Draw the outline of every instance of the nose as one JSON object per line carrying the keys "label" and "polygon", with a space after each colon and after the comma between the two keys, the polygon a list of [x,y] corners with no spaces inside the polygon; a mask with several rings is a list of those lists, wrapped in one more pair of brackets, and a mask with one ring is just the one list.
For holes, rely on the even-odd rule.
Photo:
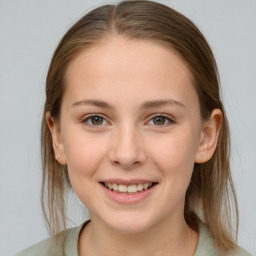
{"label": "nose", "polygon": [[146,160],[146,154],[143,148],[143,144],[138,133],[135,128],[127,126],[119,127],[113,134],[112,139],[110,145],[110,149],[108,155],[109,159],[113,165],[119,165],[122,169],[126,169],[126,170],[135,168],[142,165]]}

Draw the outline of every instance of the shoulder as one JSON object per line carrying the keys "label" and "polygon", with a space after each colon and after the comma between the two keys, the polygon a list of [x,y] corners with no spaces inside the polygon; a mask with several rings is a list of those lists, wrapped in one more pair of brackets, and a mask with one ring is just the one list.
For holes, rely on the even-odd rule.
{"label": "shoulder", "polygon": [[232,256],[253,256],[251,254],[242,248],[238,246],[236,250],[235,250],[233,254],[230,255]]}
{"label": "shoulder", "polygon": [[[206,255],[209,256],[224,255],[220,253],[214,244],[210,236],[206,227],[202,224],[200,226],[200,230],[199,239],[196,251],[194,255],[195,256],[202,256]],[[242,248],[238,246],[234,251],[226,255],[227,256],[253,256],[250,254]]]}
{"label": "shoulder", "polygon": [[207,228],[202,224],[200,224],[199,229],[199,238],[195,254],[193,255],[196,256],[202,256],[206,255],[210,256],[214,256],[218,255],[218,251],[216,247],[214,245],[212,240],[209,235]]}
{"label": "shoulder", "polygon": [[52,247],[51,244],[53,244],[53,240],[52,238],[48,238],[34,245],[27,248],[16,254],[13,256],[44,256],[48,255],[50,248]]}
{"label": "shoulder", "polygon": [[53,256],[74,255],[74,256],[78,255],[77,253],[77,247],[79,234],[81,230],[89,221],[83,222],[80,226],[68,229],[60,233],[60,237],[63,242],[63,238],[65,242],[65,247],[61,246],[61,243],[57,243],[55,239],[54,238],[50,238],[46,239],[27,248],[14,255],[15,256],[48,256],[55,255]]}

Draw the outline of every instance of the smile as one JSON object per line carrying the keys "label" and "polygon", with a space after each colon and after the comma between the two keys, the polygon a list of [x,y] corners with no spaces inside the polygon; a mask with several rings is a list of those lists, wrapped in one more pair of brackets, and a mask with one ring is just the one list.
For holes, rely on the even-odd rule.
{"label": "smile", "polygon": [[136,183],[138,182],[131,183],[133,182],[127,182],[130,184],[121,184],[126,182],[111,182],[107,181],[109,182],[102,182],[98,183],[100,184],[102,188],[104,193],[110,200],[120,204],[131,204],[138,203],[145,200],[145,199],[150,197],[156,189],[160,183],[156,182],[142,182]]}
{"label": "smile", "polygon": [[137,184],[126,185],[124,184],[119,184],[107,182],[104,183],[105,187],[118,193],[122,193],[133,194],[145,190],[149,189],[155,184],[150,182],[151,183]]}

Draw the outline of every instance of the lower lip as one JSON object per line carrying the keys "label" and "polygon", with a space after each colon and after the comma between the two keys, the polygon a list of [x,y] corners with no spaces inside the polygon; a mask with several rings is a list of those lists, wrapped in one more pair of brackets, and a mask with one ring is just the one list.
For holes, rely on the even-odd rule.
{"label": "lower lip", "polygon": [[114,192],[114,191],[107,188],[102,184],[100,183],[101,186],[105,192],[108,197],[118,203],[123,204],[131,204],[139,202],[146,198],[150,196],[153,192],[157,186],[157,184],[146,190],[144,190],[135,194],[123,194]]}

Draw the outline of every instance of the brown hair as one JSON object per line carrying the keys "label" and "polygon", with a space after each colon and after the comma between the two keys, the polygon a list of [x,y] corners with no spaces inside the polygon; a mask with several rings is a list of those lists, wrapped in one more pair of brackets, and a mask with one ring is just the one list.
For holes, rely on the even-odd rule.
{"label": "brown hair", "polygon": [[[195,88],[198,94],[202,119],[207,119],[215,108],[221,109],[223,113],[223,121],[216,150],[213,156],[207,163],[195,164],[191,181],[186,193],[184,214],[187,224],[197,231],[200,221],[208,227],[210,234],[218,248],[223,251],[230,251],[236,247],[236,242],[238,223],[238,211],[236,195],[231,176],[229,160],[230,156],[230,140],[228,123],[223,105],[220,98],[218,72],[213,53],[205,38],[194,24],[184,16],[171,8],[159,3],[151,1],[123,1],[115,5],[105,5],[92,10],[73,25],[63,37],[54,53],[49,69],[46,82],[46,101],[42,123],[41,138],[42,160],[42,182],[41,199],[44,216],[50,235],[54,236],[66,227],[66,215],[65,194],[71,187],[66,166],[61,166],[55,159],[55,155],[52,146],[52,138],[45,119],[45,115],[48,110],[54,119],[59,120],[62,98],[65,88],[65,72],[70,62],[83,51],[97,45],[112,36],[120,36],[133,40],[144,40],[154,42],[175,51],[185,62],[193,75]],[[231,216],[231,209],[234,205],[234,216]],[[233,231],[232,220],[236,220]],[[233,233],[234,229],[236,235],[234,240]]]}

